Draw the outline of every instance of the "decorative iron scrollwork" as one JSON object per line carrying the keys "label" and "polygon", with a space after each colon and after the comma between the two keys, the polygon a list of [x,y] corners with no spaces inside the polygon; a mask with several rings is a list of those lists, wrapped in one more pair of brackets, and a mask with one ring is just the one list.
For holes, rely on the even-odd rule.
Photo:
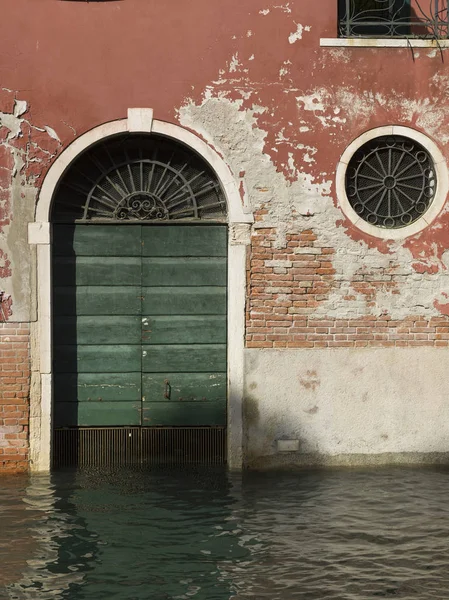
{"label": "decorative iron scrollwork", "polygon": [[169,211],[161,200],[150,193],[139,192],[126,196],[124,199],[114,211],[113,217],[119,220],[133,219],[140,220],[163,220],[169,218]]}
{"label": "decorative iron scrollwork", "polygon": [[349,163],[346,174],[346,191],[349,202],[356,213],[367,222],[376,226],[393,229],[404,227],[413,223],[425,213],[431,204],[436,192],[436,177],[433,162],[428,152],[419,144],[413,140],[400,136],[378,137],[363,145],[354,155]]}
{"label": "decorative iron scrollwork", "polygon": [[449,31],[448,0],[416,0],[412,3],[408,0],[339,0],[339,37],[407,37],[437,39],[447,39]]}

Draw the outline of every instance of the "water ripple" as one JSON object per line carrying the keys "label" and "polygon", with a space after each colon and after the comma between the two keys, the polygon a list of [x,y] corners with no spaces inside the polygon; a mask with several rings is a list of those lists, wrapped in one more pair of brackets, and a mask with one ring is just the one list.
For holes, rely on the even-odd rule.
{"label": "water ripple", "polygon": [[0,492],[0,600],[38,599],[43,600],[148,600],[213,600],[250,599],[361,600],[383,598],[420,600],[449,598],[449,572],[447,568],[449,545],[449,471],[441,468],[415,469],[384,469],[230,475],[220,471],[140,471],[57,473],[50,476],[2,478]]}

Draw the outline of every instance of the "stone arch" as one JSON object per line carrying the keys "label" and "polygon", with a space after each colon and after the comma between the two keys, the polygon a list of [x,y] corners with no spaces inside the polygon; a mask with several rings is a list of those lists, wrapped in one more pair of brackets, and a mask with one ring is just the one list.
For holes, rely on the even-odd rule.
{"label": "stone arch", "polygon": [[242,465],[242,434],[243,365],[246,277],[245,273],[246,253],[253,217],[240,191],[239,186],[229,167],[219,154],[195,134],[177,125],[153,119],[152,109],[129,109],[127,118],[103,124],[89,131],[73,141],[54,162],[46,175],[38,198],[34,222],[29,224],[29,243],[37,246],[37,281],[36,285],[37,319],[32,357],[32,367],[34,378],[31,400],[30,435],[31,471],[50,471],[52,440],[52,327],[51,307],[52,285],[51,262],[51,216],[52,202],[59,182],[73,161],[94,144],[109,137],[128,132],[139,133],[153,133],[181,142],[201,156],[216,174],[225,195],[227,204],[229,233],[228,319],[228,466],[232,469],[240,469]]}

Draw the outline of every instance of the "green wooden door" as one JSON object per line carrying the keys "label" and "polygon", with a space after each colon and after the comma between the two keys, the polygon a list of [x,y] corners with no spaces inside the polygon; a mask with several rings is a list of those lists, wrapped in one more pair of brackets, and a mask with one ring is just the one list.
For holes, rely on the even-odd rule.
{"label": "green wooden door", "polygon": [[226,320],[227,232],[225,227],[213,225],[55,225],[53,244],[54,386],[56,427],[79,426],[224,426],[226,421]]}

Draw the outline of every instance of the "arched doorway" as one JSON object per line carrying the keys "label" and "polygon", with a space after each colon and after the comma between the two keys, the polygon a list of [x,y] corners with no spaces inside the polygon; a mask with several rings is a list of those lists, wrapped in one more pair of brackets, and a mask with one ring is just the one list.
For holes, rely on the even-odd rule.
{"label": "arched doorway", "polygon": [[56,191],[52,211],[54,421],[55,465],[114,463],[134,460],[224,463],[225,457],[227,377],[227,222],[226,200],[216,175],[203,159],[180,143],[155,135],[123,134],[97,144],[81,155],[63,176]]}
{"label": "arched doorway", "polygon": [[[38,320],[39,344],[33,360],[39,360],[40,381],[39,392],[34,401],[36,417],[32,422],[31,452],[33,458],[32,468],[36,471],[49,470],[53,430],[64,428],[67,432],[82,427],[86,429],[86,413],[102,415],[108,418],[114,413],[111,424],[101,421],[101,426],[93,419],[87,429],[101,428],[101,434],[105,435],[106,428],[120,427],[122,436],[125,425],[116,426],[121,407],[128,415],[127,427],[146,427],[144,418],[155,418],[159,432],[166,428],[176,428],[178,436],[183,429],[192,426],[186,421],[180,420],[186,409],[176,407],[175,396],[180,404],[186,401],[179,398],[189,397],[191,403],[196,402],[193,413],[201,414],[198,408],[201,402],[206,409],[207,395],[202,394],[201,373],[209,372],[209,382],[215,378],[216,388],[223,388],[226,379],[226,403],[219,408],[219,402],[212,402],[202,415],[209,414],[208,423],[201,424],[195,416],[193,427],[213,428],[226,429],[228,465],[232,468],[240,468],[242,455],[242,432],[241,409],[243,382],[243,345],[245,290],[245,259],[249,233],[249,225],[253,216],[245,212],[238,186],[225,164],[211,148],[192,134],[174,125],[156,121],[138,128],[139,133],[153,133],[152,137],[136,135],[135,127],[130,133],[130,118],[96,128],[75,141],[57,160],[48,173],[39,198],[36,215],[36,222],[30,226],[30,243],[38,244],[38,284],[39,306]],[[78,314],[78,308],[83,312],[82,304],[91,304],[90,299],[100,306],[108,307],[104,312],[122,311],[122,302],[126,287],[152,288],[157,286],[146,285],[144,278],[148,266],[144,264],[147,258],[154,263],[159,261],[159,275],[166,278],[168,271],[161,267],[161,262],[171,262],[172,274],[181,277],[175,286],[158,286],[163,287],[221,287],[227,290],[227,324],[225,336],[222,321],[220,337],[209,339],[209,346],[215,346],[213,353],[203,348],[202,354],[185,353],[178,366],[159,364],[158,369],[141,370],[140,402],[137,393],[124,401],[123,397],[105,400],[106,394],[89,395],[84,393],[86,400],[74,399],[75,391],[79,394],[79,383],[84,392],[92,385],[94,389],[98,382],[93,381],[96,375],[110,373],[114,353],[117,365],[130,365],[132,361],[125,358],[122,351],[134,353],[135,364],[137,365],[137,343],[118,343],[118,341],[130,340],[133,330],[135,336],[139,317],[141,322],[141,335],[148,334],[143,329],[146,320],[144,304],[140,308],[141,314],[115,315],[111,314],[85,315]],[[79,271],[81,277],[93,278],[93,283],[98,283],[99,270],[112,279],[104,286],[106,296],[93,299],[91,294],[81,289],[77,291],[78,285],[75,280],[75,286],[55,285],[68,279],[71,271],[76,278],[77,245],[87,246],[77,242],[78,232],[96,229],[97,234],[87,234],[94,247],[99,248],[102,243],[96,244],[95,240],[107,239],[106,248],[115,249],[112,255],[102,255],[83,256],[81,263],[97,264],[93,271]],[[182,210],[188,211],[174,216],[173,220],[164,212],[166,208],[159,206],[155,219],[145,219],[157,206],[155,187],[148,186],[149,176],[154,164],[153,176],[157,171],[156,180],[160,183],[159,194],[162,190],[169,196],[176,197],[174,186],[180,187],[187,182],[189,200]],[[207,268],[202,275],[180,268],[173,253],[179,258],[194,258],[184,254],[189,230],[192,235],[196,231],[202,243],[197,240],[193,244],[213,245],[216,249],[197,256],[196,262],[215,261],[216,267],[215,275]],[[200,305],[207,311],[197,313],[196,318],[206,317],[209,327],[191,325],[183,330],[183,335],[189,331],[198,337],[191,339],[199,351],[207,333],[217,329],[218,314],[206,314],[216,291],[210,290],[199,303],[194,301],[196,308]],[[129,325],[133,319],[134,329],[122,326],[122,332],[129,337],[117,338],[119,332],[114,330],[108,338],[97,317],[101,317],[104,325],[109,318],[109,325],[118,316],[127,316]],[[107,199],[118,182],[113,177],[120,179],[120,174],[127,185],[116,187],[116,201],[127,202],[126,215],[114,212],[111,202],[98,195],[99,185],[103,188],[102,193]],[[171,345],[154,342],[160,337],[151,339],[147,349],[144,339],[140,350],[141,366],[147,357],[155,364],[154,346]],[[118,383],[116,387],[123,385],[122,389],[139,391],[136,375],[138,370],[114,371],[119,374],[127,373],[124,383]],[[139,256],[130,248],[144,247],[155,239],[152,253],[160,254],[161,248],[172,249],[164,256]],[[76,172],[83,168],[84,160],[96,166],[88,168],[88,175],[81,191],[73,182]],[[181,388],[166,375],[159,381],[162,371],[169,373],[190,373],[188,382]],[[224,261],[229,265],[225,286],[194,286],[195,278],[206,277],[205,282],[223,283]],[[155,400],[152,407],[146,409],[147,396],[142,391],[142,386],[152,392],[157,388],[162,393],[163,399]],[[58,287],[73,287],[69,293],[69,302],[62,302],[59,292],[55,293],[53,310],[49,311],[53,290]],[[171,326],[183,316],[182,311],[187,309],[187,303],[180,301],[180,297],[170,293],[168,297],[180,306],[181,313],[170,315]],[[168,336],[170,332],[160,328],[164,315],[151,315],[155,331],[159,328],[159,335]],[[108,163],[114,173],[100,164],[96,152],[109,154]],[[55,221],[54,241],[55,251],[51,250],[49,222]],[[141,281],[132,281],[131,272],[138,273],[136,258],[140,260]],[[57,307],[70,306],[70,295],[73,313],[56,316],[59,310],[68,311]],[[111,381],[116,378],[110,375],[110,381],[102,384],[104,389],[112,390],[115,384]],[[63,248],[71,238],[72,248],[67,254],[56,248]],[[142,177],[147,179],[145,190],[139,189],[136,184]],[[144,137],[147,145],[145,152],[136,145],[138,138],[142,141]],[[167,414],[171,411],[177,413],[171,424],[160,419],[168,419]],[[129,266],[125,269],[121,268],[111,258],[118,258]],[[108,412],[100,406],[104,402],[115,403]],[[200,369],[185,368],[190,357],[191,366],[196,362]],[[117,248],[126,248],[126,253],[120,252],[121,256],[113,256]],[[183,239],[184,249],[175,250],[176,243]],[[150,153],[156,149],[155,142],[159,142],[160,156]],[[66,193],[63,200],[60,195],[63,189],[71,186],[71,191]],[[166,298],[158,297],[159,306],[166,306]],[[53,283],[50,265],[53,259],[55,283]],[[227,338],[227,348],[223,355],[222,340]],[[55,320],[54,335],[50,335],[53,315]],[[59,344],[61,340],[76,341],[76,344]],[[62,383],[66,375],[71,382],[68,387]],[[132,173],[127,181],[124,175],[130,168]],[[112,187],[109,191],[104,189],[105,180]],[[84,201],[80,204],[76,197],[84,194]],[[158,442],[153,438],[146,442],[147,446]],[[83,339],[100,343],[77,343]],[[190,163],[181,160],[186,155],[190,156]],[[96,352],[94,346],[104,346],[100,352]],[[63,352],[59,346],[73,346]],[[173,144],[177,146],[175,155],[172,159]],[[196,167],[195,173],[188,170],[192,168],[192,160]],[[211,366],[214,351],[217,363]],[[197,201],[192,203],[192,193],[197,195]],[[123,234],[128,239],[120,241],[118,236]],[[92,177],[94,168],[98,169],[97,177]],[[108,267],[115,264],[115,275]],[[70,371],[70,363],[75,366],[76,372]],[[175,335],[176,327],[172,327],[170,335]],[[172,174],[170,182],[167,176],[169,170]],[[125,186],[130,193],[123,195]],[[70,399],[64,390],[70,390]],[[193,439],[187,437],[187,442],[191,444]],[[132,349],[119,346],[136,346]],[[195,294],[190,292],[189,298],[193,298]],[[108,367],[104,371],[101,363]],[[91,316],[98,324],[92,323]],[[82,371],[87,363],[87,371]],[[56,318],[60,319],[58,328]],[[129,214],[137,210],[138,214]],[[222,360],[227,354],[227,361]],[[213,203],[211,194],[215,195]],[[77,424],[73,425],[76,416]],[[87,196],[86,189],[90,186]],[[79,349],[72,348],[79,345]],[[120,407],[122,401],[126,403]],[[140,423],[136,423],[140,416]]]}

